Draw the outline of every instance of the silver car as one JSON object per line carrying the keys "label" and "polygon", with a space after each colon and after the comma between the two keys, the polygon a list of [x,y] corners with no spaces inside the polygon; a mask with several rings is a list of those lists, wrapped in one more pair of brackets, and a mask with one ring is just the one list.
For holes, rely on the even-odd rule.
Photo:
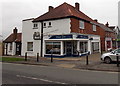
{"label": "silver car", "polygon": [[[107,64],[110,64],[112,61],[117,61],[117,59],[116,56],[118,55],[119,56],[119,59],[120,59],[120,48],[117,49],[107,53],[105,53],[101,56],[101,60],[107,63]],[[120,60],[119,61],[120,61]]]}

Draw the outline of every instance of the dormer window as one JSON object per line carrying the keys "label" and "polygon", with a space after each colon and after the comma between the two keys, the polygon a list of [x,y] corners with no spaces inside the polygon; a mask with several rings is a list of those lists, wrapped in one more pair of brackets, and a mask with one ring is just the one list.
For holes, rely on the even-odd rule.
{"label": "dormer window", "polygon": [[84,29],[84,21],[80,20],[79,23],[79,24],[80,27],[78,28],[83,29]]}
{"label": "dormer window", "polygon": [[33,24],[33,29],[38,29],[38,24],[36,23]]}
{"label": "dormer window", "polygon": [[96,31],[96,25],[93,25],[93,31]]}

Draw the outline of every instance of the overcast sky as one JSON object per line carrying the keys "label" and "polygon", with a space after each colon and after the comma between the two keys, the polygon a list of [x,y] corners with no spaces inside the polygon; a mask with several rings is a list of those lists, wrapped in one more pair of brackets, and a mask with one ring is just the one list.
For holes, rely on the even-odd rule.
{"label": "overcast sky", "polygon": [[22,20],[25,19],[31,18],[35,18],[43,14],[48,11],[48,6],[51,6],[56,7],[65,2],[74,6],[75,2],[79,2],[80,4],[80,10],[93,19],[98,19],[98,22],[103,23],[109,22],[110,25],[118,25],[118,1],[120,1],[120,0],[2,0],[0,4],[1,7],[0,12],[2,12],[2,16],[0,16],[0,25],[2,22],[2,26],[0,26],[0,28],[3,28],[0,31],[0,35],[1,33],[4,37],[4,38],[11,34],[12,33],[12,29],[16,27],[20,30],[18,31],[21,32],[22,30]]}

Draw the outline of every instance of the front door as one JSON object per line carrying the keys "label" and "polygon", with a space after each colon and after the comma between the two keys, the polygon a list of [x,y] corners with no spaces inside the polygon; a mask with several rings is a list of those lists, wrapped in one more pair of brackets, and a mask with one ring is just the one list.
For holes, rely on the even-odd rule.
{"label": "front door", "polygon": [[73,43],[71,42],[66,42],[66,54],[67,56],[71,56],[73,53]]}
{"label": "front door", "polygon": [[16,43],[16,55],[21,55],[21,43]]}

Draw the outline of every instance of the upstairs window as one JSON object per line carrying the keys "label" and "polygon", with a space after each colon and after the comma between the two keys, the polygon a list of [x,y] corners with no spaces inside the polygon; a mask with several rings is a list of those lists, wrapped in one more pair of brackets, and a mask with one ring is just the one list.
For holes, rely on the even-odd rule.
{"label": "upstairs window", "polygon": [[36,23],[33,24],[33,29],[38,29],[38,24]]}
{"label": "upstairs window", "polygon": [[79,23],[80,29],[84,29],[84,21],[81,20]]}
{"label": "upstairs window", "polygon": [[46,23],[43,23],[43,27],[46,28]]}
{"label": "upstairs window", "polygon": [[93,31],[96,31],[96,25],[93,25]]}
{"label": "upstairs window", "polygon": [[52,27],[51,21],[50,23],[49,21],[49,26],[47,27]]}
{"label": "upstairs window", "polygon": [[51,22],[49,22],[49,26],[51,26]]}

